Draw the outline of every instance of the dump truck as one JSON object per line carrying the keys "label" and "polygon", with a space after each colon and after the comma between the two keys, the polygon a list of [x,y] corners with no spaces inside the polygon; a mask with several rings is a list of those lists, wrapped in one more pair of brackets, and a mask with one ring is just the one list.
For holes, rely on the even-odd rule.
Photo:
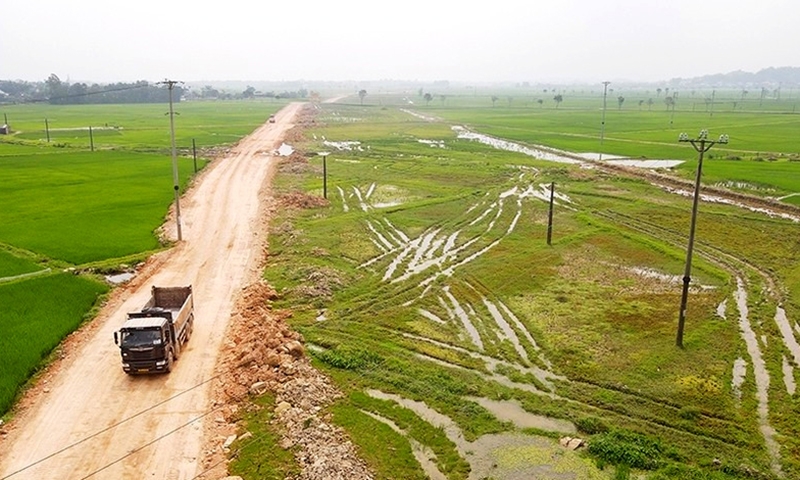
{"label": "dump truck", "polygon": [[168,373],[172,370],[174,362],[179,358],[182,348],[188,341],[193,331],[194,307],[191,285],[184,287],[152,287],[150,298],[140,311],[128,313],[127,318],[120,330],[114,333],[114,341],[120,348],[123,370],[129,375],[160,372]]}

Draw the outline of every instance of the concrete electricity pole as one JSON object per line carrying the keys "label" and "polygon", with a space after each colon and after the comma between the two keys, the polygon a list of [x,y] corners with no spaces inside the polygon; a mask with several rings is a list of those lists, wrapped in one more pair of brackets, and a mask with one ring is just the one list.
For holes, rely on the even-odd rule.
{"label": "concrete electricity pole", "polygon": [[174,124],[173,93],[174,85],[181,82],[166,79],[158,84],[167,85],[169,90],[169,111],[170,123],[171,145],[171,152],[173,176],[175,202],[177,233],[178,242],[182,240],[181,218],[180,205],[179,179],[177,161],[177,157]]}
{"label": "concrete electricity pole", "polygon": [[607,101],[607,93],[608,85],[612,82],[608,81],[602,82],[604,86],[603,97],[603,105],[601,121],[600,144],[600,150],[599,154],[598,161],[602,161],[602,155],[604,136],[605,124],[605,120]]}
{"label": "concrete electricity pole", "polygon": [[720,135],[719,139],[715,141],[708,139],[708,131],[704,129],[700,133],[697,139],[690,139],[686,133],[681,133],[679,137],[679,142],[689,142],[699,154],[698,166],[697,168],[690,227],[690,231],[687,252],[681,302],[679,314],[679,319],[676,344],[679,348],[683,348],[683,334],[685,322],[685,313],[687,304],[690,279],[691,266],[697,213],[699,198],[700,182],[702,171],[702,163],[704,155],[714,144],[727,144],[729,139],[728,135]]}

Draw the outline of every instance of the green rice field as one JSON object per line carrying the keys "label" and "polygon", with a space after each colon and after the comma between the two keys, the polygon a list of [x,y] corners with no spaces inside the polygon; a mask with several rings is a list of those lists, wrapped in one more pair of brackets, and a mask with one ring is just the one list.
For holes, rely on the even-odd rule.
{"label": "green rice field", "polygon": [[[109,288],[97,273],[119,271],[120,265],[144,259],[149,253],[164,248],[155,231],[162,225],[174,196],[167,105],[97,105],[65,106],[29,104],[0,106],[12,129],[12,135],[0,136],[0,176],[4,179],[0,194],[0,309],[0,378],[0,416],[8,411],[28,378],[42,366],[59,342],[91,315],[92,309]],[[182,190],[188,186],[194,173],[209,162],[205,152],[231,145],[260,125],[283,104],[271,102],[216,102],[176,104],[176,142],[179,148],[178,166]],[[59,273],[73,266],[81,275]],[[196,144],[199,158],[192,158],[192,139]],[[95,146],[92,152],[89,136],[90,125]],[[45,118],[51,133],[47,142]]]}
{"label": "green rice field", "polygon": [[[332,409],[333,419],[347,430],[380,479],[401,468],[407,478],[432,476],[431,467],[414,462],[408,445],[424,444],[438,473],[446,478],[550,478],[556,471],[571,478],[683,478],[700,479],[791,478],[800,474],[800,401],[791,386],[800,367],[791,349],[800,332],[800,270],[793,260],[800,245],[796,222],[726,205],[701,203],[683,350],[674,345],[691,201],[638,178],[550,162],[457,138],[451,124],[505,139],[579,151],[597,151],[599,114],[570,107],[567,94],[560,108],[533,105],[473,105],[479,99],[454,97],[410,106],[406,96],[373,96],[363,105],[325,105],[316,117],[317,127],[306,131],[305,157],[296,158],[276,178],[279,191],[323,195],[321,158],[313,153],[327,150],[327,205],[308,209],[285,208],[273,224],[266,278],[281,294],[274,307],[292,309],[292,325],[302,333],[316,365],[331,376],[346,395]],[[774,148],[775,160],[708,160],[703,181],[770,197],[797,192],[795,150]],[[627,140],[604,143],[607,154],[633,155],[615,147],[622,144],[648,158],[680,158],[688,161],[672,174],[691,178],[696,154],[677,143],[677,135],[636,120],[654,112],[635,112],[623,122],[609,111],[607,137]],[[556,440],[570,430],[589,441],[589,449],[561,462]],[[547,194],[552,181],[557,193],[551,245],[547,245]],[[730,136],[738,151],[757,151],[770,140]],[[390,424],[401,427],[386,436],[392,451],[374,447],[374,433]],[[763,396],[752,367],[760,361],[771,380]],[[755,354],[742,333],[748,329],[763,340]],[[587,135],[594,147],[569,135],[541,136],[547,131]],[[788,334],[777,317],[782,308],[791,326]],[[765,423],[777,432],[769,438],[762,434]],[[744,116],[729,121],[745,131]],[[771,122],[771,113],[746,120]],[[764,418],[756,412],[766,406],[770,413]],[[715,123],[729,120],[715,112]]]}

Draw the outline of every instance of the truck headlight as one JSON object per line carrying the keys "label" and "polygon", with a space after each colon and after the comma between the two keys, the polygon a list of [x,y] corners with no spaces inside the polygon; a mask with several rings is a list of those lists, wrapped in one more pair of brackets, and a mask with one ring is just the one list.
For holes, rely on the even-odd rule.
{"label": "truck headlight", "polygon": [[130,368],[130,365],[128,363],[124,363],[122,364],[123,368]]}
{"label": "truck headlight", "polygon": [[163,366],[167,363],[166,360],[160,360],[162,361],[158,361],[154,364],[157,366]]}

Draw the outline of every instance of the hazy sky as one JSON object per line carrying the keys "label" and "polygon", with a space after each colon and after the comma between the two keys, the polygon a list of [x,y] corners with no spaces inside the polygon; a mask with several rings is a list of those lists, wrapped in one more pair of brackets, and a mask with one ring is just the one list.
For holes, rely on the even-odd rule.
{"label": "hazy sky", "polygon": [[177,0],[102,1],[89,0],[8,0],[0,3],[0,79],[44,80],[51,72],[65,80],[95,82],[174,79],[189,81],[212,80],[362,80],[541,81],[664,80],[737,70],[754,71],[771,66],[800,66],[800,0],[600,0],[382,1],[332,0],[325,1],[231,0],[216,2],[188,2]]}

